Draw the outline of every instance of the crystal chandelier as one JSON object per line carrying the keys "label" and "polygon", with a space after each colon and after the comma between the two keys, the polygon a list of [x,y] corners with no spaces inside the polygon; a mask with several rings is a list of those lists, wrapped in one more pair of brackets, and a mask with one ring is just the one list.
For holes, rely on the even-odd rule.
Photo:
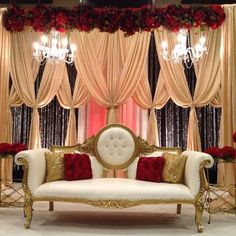
{"label": "crystal chandelier", "polygon": [[75,56],[76,48],[75,44],[73,44],[69,45],[67,37],[61,37],[61,36],[60,32],[59,32],[54,29],[52,29],[48,38],[46,35],[42,35],[40,42],[35,42],[34,41],[33,46],[34,49],[33,56],[38,62],[42,63],[46,61],[53,64],[56,63],[56,64],[61,63],[66,63],[71,64],[74,60]]}
{"label": "crystal chandelier", "polygon": [[188,35],[188,31],[185,29],[181,29],[178,33],[177,39],[177,43],[174,48],[171,54],[172,55],[169,55],[168,50],[168,45],[166,41],[163,41],[161,44],[162,50],[161,55],[164,60],[170,61],[174,63],[180,63],[184,62],[187,68],[191,68],[192,64],[198,61],[200,57],[202,57],[204,53],[207,53],[207,47],[205,46],[206,38],[202,36],[199,40],[197,44],[193,47],[190,46],[190,40]]}

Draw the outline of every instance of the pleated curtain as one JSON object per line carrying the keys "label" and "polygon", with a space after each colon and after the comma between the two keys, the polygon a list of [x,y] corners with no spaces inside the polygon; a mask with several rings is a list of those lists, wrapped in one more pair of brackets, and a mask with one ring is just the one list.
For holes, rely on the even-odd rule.
{"label": "pleated curtain", "polygon": [[151,144],[159,145],[158,138],[157,120],[156,116],[155,109],[161,109],[166,103],[169,99],[169,95],[166,89],[165,84],[163,80],[163,77],[161,76],[157,83],[157,84],[154,97],[152,100],[152,96],[150,87],[148,79],[148,75],[147,70],[143,75],[137,88],[133,96],[133,97],[135,101],[141,108],[146,109],[150,109],[150,112],[148,121],[147,138],[147,142]]}
{"label": "pleated curtain", "polygon": [[[183,67],[181,63],[177,63],[175,64],[165,60],[163,60],[160,55],[160,65],[161,69],[159,78],[163,77],[163,79],[165,82],[166,88],[170,96],[175,103],[179,106],[186,108],[191,106],[189,121],[188,125],[187,144],[187,150],[201,150],[200,143],[200,138],[198,129],[197,124],[193,123],[194,120],[196,120],[196,112],[192,97],[185,76]],[[169,31],[163,28],[159,30],[155,30],[154,32],[157,51],[159,56],[162,50],[161,47],[161,41],[168,41],[168,48],[170,52],[172,51],[177,42],[177,37],[176,39],[177,34]],[[190,136],[194,134],[194,136]]]}
{"label": "pleated curtain", "polygon": [[[94,31],[89,33],[76,31],[72,32],[72,40],[76,43],[78,50],[78,55],[75,61],[76,68],[81,77],[82,80],[92,97],[101,105],[108,108],[107,123],[116,123],[118,119],[117,108],[121,105],[127,102],[128,98],[133,94],[142,76],[148,51],[150,36],[150,32],[138,32],[127,38],[122,31],[118,31],[112,34],[106,33],[99,33],[98,35],[95,29]],[[96,34],[96,40],[93,35]]]}
{"label": "pleated curtain", "polygon": [[[2,16],[3,12],[7,9],[3,8],[0,8],[0,143],[4,143],[6,142],[11,143],[11,137],[10,128],[11,124],[8,118],[7,113],[9,116],[9,106],[8,108],[9,100],[9,79],[10,61],[11,47],[10,32],[6,31],[4,27],[2,25]],[[5,160],[1,159],[1,167],[2,165],[0,176],[1,174],[1,184],[3,184],[10,183],[12,179],[12,160]]]}
{"label": "pleated curtain", "polygon": [[65,141],[65,145],[75,145],[77,142],[77,134],[76,123],[75,108],[78,108],[83,106],[87,103],[90,96],[87,90],[83,84],[78,74],[77,75],[73,92],[72,93],[71,88],[67,74],[66,74],[57,93],[57,97],[59,102],[62,107],[66,109],[70,109],[69,122],[68,120],[67,132]]}
{"label": "pleated curtain", "polygon": [[[204,106],[211,103],[219,91],[220,85],[219,60],[219,50],[215,50],[220,46],[220,30],[215,31],[209,31],[207,34],[207,40],[206,45],[208,49],[208,54],[203,57],[199,59],[198,65],[196,68],[196,73],[197,81],[195,90],[193,98],[192,98],[184,72],[183,64],[175,64],[165,60],[161,59],[160,62],[161,68],[161,72],[160,77],[163,76],[167,90],[170,96],[176,104],[184,108],[191,107],[189,118],[187,138],[187,150],[196,150],[201,151],[201,146],[198,123],[195,107],[199,107]],[[168,31],[162,28],[163,29],[154,32],[158,54],[160,55],[162,49],[160,45],[163,40],[168,42],[170,52],[172,51],[176,43],[176,34]],[[199,37],[194,30],[191,34],[192,38],[192,42],[196,42]]]}
{"label": "pleated curtain", "polygon": [[32,50],[31,46],[34,40],[37,40],[36,34],[29,30],[21,32],[12,34],[12,45],[11,68],[11,74],[13,85],[18,95],[23,102],[28,106],[33,108],[32,115],[28,148],[40,148],[41,145],[38,108],[45,106],[52,100],[61,84],[63,77],[67,73],[66,68],[64,63],[60,64],[52,64],[46,63],[43,75],[37,95],[36,97],[34,86],[35,78],[34,67],[34,63],[32,55]]}
{"label": "pleated curtain", "polygon": [[[234,4],[232,5],[223,5],[226,15],[226,19],[221,28],[221,40],[222,42],[220,50],[220,61],[222,77],[221,82],[221,93],[222,113],[221,117],[220,140],[220,147],[227,145],[236,147],[236,145],[232,139],[232,135],[236,130],[236,93],[235,95],[236,87],[236,24],[236,5]],[[221,183],[228,184],[232,184],[231,186],[236,183],[236,164],[225,164],[220,166],[219,181]],[[234,190],[232,189],[232,194],[234,194]]]}

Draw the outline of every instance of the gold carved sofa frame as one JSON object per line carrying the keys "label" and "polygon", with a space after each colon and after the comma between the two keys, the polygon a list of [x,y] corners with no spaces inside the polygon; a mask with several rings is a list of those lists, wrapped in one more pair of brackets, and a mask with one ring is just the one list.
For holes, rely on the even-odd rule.
{"label": "gold carved sofa frame", "polygon": [[[79,144],[73,147],[69,147],[52,146],[50,151],[58,151],[69,152],[75,149],[75,148],[80,152],[86,153],[95,157],[101,165],[103,170],[103,177],[107,176],[108,171],[112,169],[124,171],[126,178],[128,175],[128,170],[133,161],[139,156],[150,154],[156,151],[165,152],[181,153],[181,148],[168,148],[158,147],[154,145],[150,145],[144,140],[139,137],[135,136],[131,130],[124,126],[119,124],[113,124],[105,127],[96,135],[89,138],[82,144]],[[52,197],[38,197],[33,194],[28,184],[30,176],[29,173],[30,166],[29,161],[29,156],[33,155],[44,155],[45,152],[50,150],[43,149],[39,150],[30,150],[19,153],[16,157],[16,163],[22,165],[24,169],[23,188],[25,196],[24,203],[24,210],[26,218],[25,228],[29,228],[32,220],[32,206],[35,201],[50,201],[50,210],[53,210],[53,201],[68,202],[78,202],[88,204],[99,207],[108,208],[124,208],[131,207],[143,204],[159,204],[168,203],[178,204],[177,213],[180,213],[181,209],[181,204],[193,204],[195,207],[195,220],[198,232],[202,232],[204,228],[203,228],[201,220],[203,211],[203,192],[209,187],[205,177],[204,167],[210,167],[212,164],[211,156],[199,152],[187,151],[183,153],[186,155],[199,155],[202,157],[197,166],[198,170],[200,185],[198,190],[194,197],[190,199],[145,199],[138,199],[134,200],[130,199],[98,199],[78,198]],[[101,135],[113,129],[115,129],[124,131],[131,135],[135,146],[132,154],[125,162],[121,163],[118,161],[114,163],[110,163],[101,156],[101,150],[99,150],[100,141]],[[42,152],[42,154],[37,153]]]}

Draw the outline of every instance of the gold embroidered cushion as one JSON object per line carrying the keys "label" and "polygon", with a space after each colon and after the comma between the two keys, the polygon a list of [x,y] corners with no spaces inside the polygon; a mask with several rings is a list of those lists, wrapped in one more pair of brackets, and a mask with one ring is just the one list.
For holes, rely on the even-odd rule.
{"label": "gold embroidered cushion", "polygon": [[60,180],[64,179],[64,152],[47,152],[46,154],[45,152],[46,164],[46,182],[57,181],[55,180]]}
{"label": "gold embroidered cushion", "polygon": [[184,171],[186,159],[187,157],[183,155],[176,154],[170,153],[165,152],[164,154],[163,152],[163,156],[165,160],[165,163],[162,174],[162,178],[164,182],[174,183],[178,183],[182,182],[183,178]]}

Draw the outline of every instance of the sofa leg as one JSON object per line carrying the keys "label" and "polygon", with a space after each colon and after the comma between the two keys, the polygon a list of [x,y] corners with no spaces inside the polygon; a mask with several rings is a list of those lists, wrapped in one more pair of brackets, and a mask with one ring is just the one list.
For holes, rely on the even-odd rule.
{"label": "sofa leg", "polygon": [[24,211],[26,219],[26,221],[24,225],[24,226],[27,230],[30,226],[32,219],[32,206],[33,202],[30,198],[26,200],[25,199],[24,207]]}
{"label": "sofa leg", "polygon": [[181,204],[177,204],[177,214],[181,214]]}
{"label": "sofa leg", "polygon": [[51,201],[49,203],[49,211],[54,211],[54,203],[55,202]]}
{"label": "sofa leg", "polygon": [[202,224],[202,219],[203,209],[203,205],[201,201],[199,199],[195,204],[195,221],[197,228],[198,232],[201,233],[204,231],[204,228]]}

